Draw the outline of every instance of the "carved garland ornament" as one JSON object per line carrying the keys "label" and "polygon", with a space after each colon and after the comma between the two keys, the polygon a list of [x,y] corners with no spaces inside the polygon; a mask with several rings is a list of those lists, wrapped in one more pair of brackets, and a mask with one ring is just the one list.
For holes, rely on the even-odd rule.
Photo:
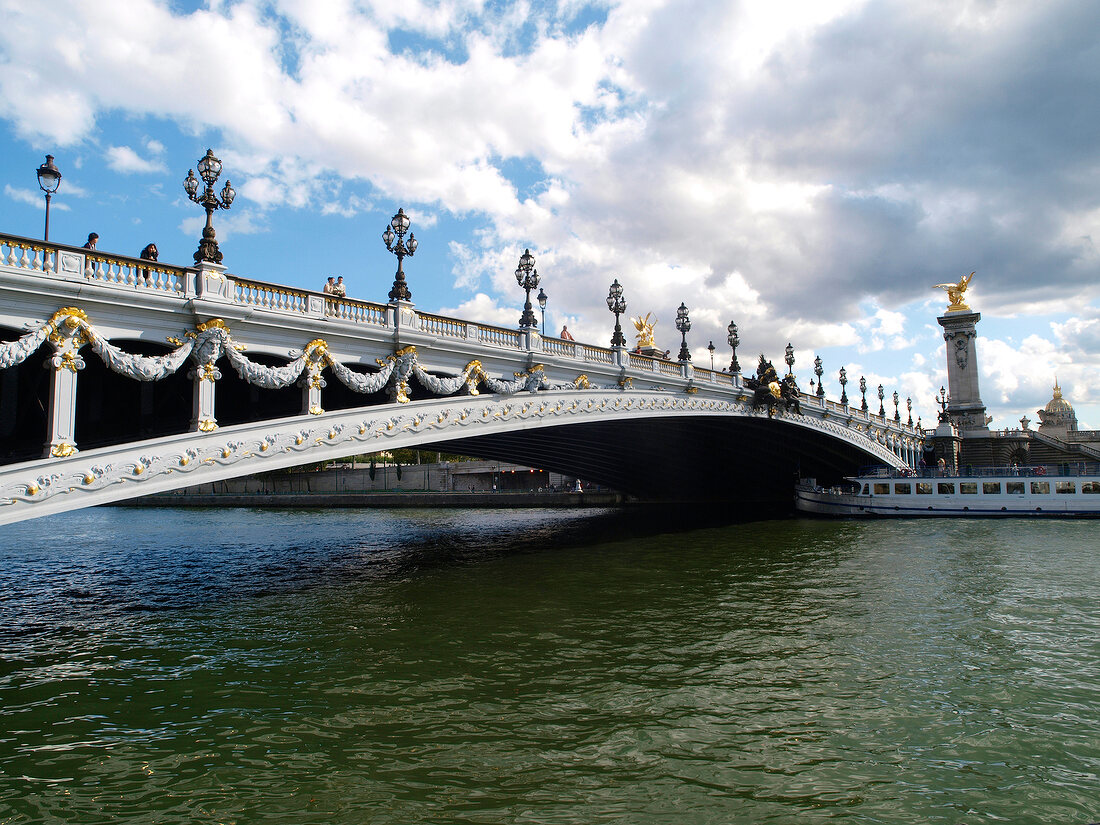
{"label": "carved garland ornament", "polygon": [[92,326],[85,312],[72,306],[57,310],[50,319],[14,342],[0,344],[0,370],[20,364],[48,340],[60,348],[67,338],[72,342],[58,360],[58,368],[76,369],[83,366],[75,351],[87,343],[112,371],[139,381],[157,381],[177,372],[190,358],[195,365],[188,375],[195,380],[215,381],[222,376],[215,363],[224,355],[241,378],[250,384],[266,389],[283,389],[301,378],[316,387],[325,385],[320,373],[327,367],[335,377],[356,393],[371,394],[388,386],[391,400],[401,403],[409,402],[409,378],[415,376],[421,385],[436,395],[451,395],[465,386],[470,395],[479,395],[478,385],[483,384],[491,392],[504,395],[552,389],[597,389],[584,374],[571,382],[553,383],[547,378],[542,365],[535,365],[526,373],[514,373],[511,381],[496,379],[487,374],[478,360],[471,361],[457,376],[440,376],[430,373],[420,364],[415,347],[409,346],[384,359],[378,359],[379,373],[359,374],[332,358],[323,339],[314,339],[301,351],[289,352],[293,360],[281,367],[269,367],[253,361],[241,353],[246,347],[233,341],[230,330],[220,318],[197,325],[196,330],[167,340],[177,348],[163,356],[144,356],[128,353],[112,344]]}

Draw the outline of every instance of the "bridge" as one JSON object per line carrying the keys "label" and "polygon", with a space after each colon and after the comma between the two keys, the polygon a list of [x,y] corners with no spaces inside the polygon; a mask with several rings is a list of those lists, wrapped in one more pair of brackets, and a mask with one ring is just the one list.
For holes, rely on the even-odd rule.
{"label": "bridge", "polygon": [[222,479],[378,451],[419,446],[527,464],[596,481],[634,496],[748,507],[789,500],[795,472],[831,480],[869,463],[916,466],[923,436],[909,424],[818,396],[802,395],[801,411],[756,407],[742,376],[632,352],[624,346],[605,347],[541,336],[533,325],[509,329],[423,312],[409,301],[367,302],[242,278],[211,262],[182,267],[0,234],[0,523],[8,523]]}

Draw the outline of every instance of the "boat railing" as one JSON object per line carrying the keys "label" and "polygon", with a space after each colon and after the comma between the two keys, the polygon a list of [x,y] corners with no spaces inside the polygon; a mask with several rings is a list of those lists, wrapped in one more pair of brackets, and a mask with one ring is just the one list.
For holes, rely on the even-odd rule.
{"label": "boat railing", "polygon": [[915,478],[1006,477],[1012,476],[1029,477],[1052,476],[1100,476],[1100,462],[1068,462],[1057,464],[1040,464],[985,467],[963,467],[957,473],[933,467],[913,468],[895,468],[878,465],[861,468],[859,477],[871,479]]}

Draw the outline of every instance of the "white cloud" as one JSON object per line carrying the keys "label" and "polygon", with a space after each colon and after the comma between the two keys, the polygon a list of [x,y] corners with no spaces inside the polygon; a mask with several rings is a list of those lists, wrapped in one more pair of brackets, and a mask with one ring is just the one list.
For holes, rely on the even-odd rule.
{"label": "white cloud", "polygon": [[[9,184],[5,184],[4,191],[5,195],[12,200],[42,209],[44,215],[45,204],[44,193],[40,191],[13,187]],[[51,210],[69,211],[70,207],[65,204],[51,200]]]}
{"label": "white cloud", "polygon": [[112,146],[107,148],[106,155],[108,166],[116,171],[128,174],[138,173],[145,174],[168,172],[165,164],[160,161],[143,158],[129,146]]}

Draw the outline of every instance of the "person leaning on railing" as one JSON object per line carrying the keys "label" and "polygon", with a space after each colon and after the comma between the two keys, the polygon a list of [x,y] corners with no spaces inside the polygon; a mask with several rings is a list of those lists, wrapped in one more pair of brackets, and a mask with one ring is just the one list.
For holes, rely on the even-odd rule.
{"label": "person leaning on railing", "polygon": [[[149,243],[140,251],[139,259],[156,262],[158,259],[158,251],[155,243]],[[146,285],[150,286],[153,282],[149,269],[143,268],[141,271],[141,275],[144,279]]]}

